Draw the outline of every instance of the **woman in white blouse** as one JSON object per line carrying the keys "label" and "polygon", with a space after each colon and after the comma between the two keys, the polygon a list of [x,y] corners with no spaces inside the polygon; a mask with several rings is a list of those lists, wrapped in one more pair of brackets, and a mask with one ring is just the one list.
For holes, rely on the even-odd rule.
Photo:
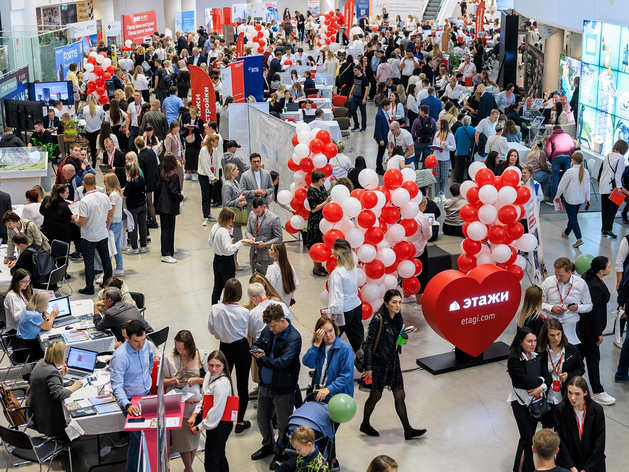
{"label": "woman in white blouse", "polygon": [[328,306],[331,318],[335,320],[339,326],[340,336],[344,331],[355,353],[361,346],[364,338],[364,328],[362,322],[362,303],[358,295],[358,274],[351,246],[347,240],[337,239],[334,244],[333,253],[338,262],[337,266],[331,273],[328,281],[329,299]]}
{"label": "woman in white blouse", "polygon": [[289,262],[285,245],[281,242],[272,244],[269,250],[269,255],[275,261],[267,270],[266,277],[280,295],[282,299],[287,306],[294,304],[294,293],[299,285],[296,273],[292,264]]}
{"label": "woman in white blouse", "polygon": [[398,121],[401,123],[405,123],[405,116],[404,107],[399,98],[397,92],[392,92],[388,98],[392,101],[389,109],[387,113],[389,114],[390,121]]}
{"label": "woman in white blouse", "polygon": [[28,303],[32,295],[32,290],[30,282],[31,278],[30,273],[26,270],[21,268],[16,270],[12,277],[11,284],[4,301],[4,306],[6,318],[6,334],[12,334],[16,333],[20,316]]}
{"label": "woman in white blouse", "polygon": [[[208,356],[207,373],[204,379],[202,389],[204,397],[209,395],[213,396],[213,405],[199,424],[195,426],[197,416],[203,412],[203,402],[199,403],[187,423],[193,435],[198,435],[202,429],[206,432],[206,441],[204,462],[208,470],[227,470],[228,465],[225,453],[226,443],[233,428],[233,422],[222,420],[227,403],[228,397],[232,395],[233,390],[230,372],[225,356],[220,350],[215,350]],[[220,468],[215,466],[220,464]]]}
{"label": "woman in white blouse", "polygon": [[87,105],[83,110],[83,118],[85,121],[85,130],[89,144],[91,158],[93,167],[96,168],[98,152],[97,146],[99,133],[101,132],[101,127],[105,114],[101,106],[98,106],[94,94],[89,94],[86,99]]}
{"label": "woman in white blouse", "polygon": [[[572,246],[576,248],[583,244],[581,231],[578,221],[578,212],[581,205],[585,203],[587,209],[590,204],[590,177],[589,173],[583,166],[583,155],[579,152],[574,152],[571,158],[572,167],[565,172],[559,183],[555,200],[559,200],[562,196],[568,220],[568,224],[565,230],[561,234],[564,239],[567,239],[573,230],[578,240]],[[602,192],[600,198],[604,198]]]}
{"label": "woman in white blouse", "polygon": [[236,366],[236,373],[237,389],[239,400],[238,416],[236,428],[236,434],[250,428],[251,423],[244,420],[248,399],[248,383],[251,364],[251,355],[249,351],[250,346],[247,339],[249,320],[249,310],[237,304],[242,299],[242,285],[235,277],[226,281],[222,302],[212,305],[208,319],[208,330],[214,337],[220,341],[220,349],[224,354],[231,372]]}
{"label": "woman in white blouse", "polygon": [[450,151],[456,150],[456,143],[453,135],[450,131],[450,128],[447,120],[441,119],[438,123],[438,130],[433,139],[433,153],[437,159],[438,163],[436,170],[437,171],[436,196],[436,201],[446,202],[445,192],[450,164]]}
{"label": "woman in white blouse", "polygon": [[125,127],[127,119],[127,113],[120,109],[119,100],[114,99],[110,101],[110,107],[105,116],[104,121],[110,123],[112,133],[116,135],[118,139],[118,142],[123,144],[122,148],[116,145],[116,148],[126,152],[127,147],[125,141],[126,136],[125,136],[123,131]]}
{"label": "woman in white blouse", "polygon": [[132,82],[135,90],[140,91],[142,94],[143,99],[147,104],[150,100],[149,91],[149,85],[148,80],[144,74],[144,70],[142,66],[136,66],[135,69]]}
{"label": "woman in white blouse", "polygon": [[233,230],[232,227],[235,217],[234,211],[230,208],[225,207],[220,212],[216,224],[212,227],[209,237],[209,243],[215,255],[213,263],[214,285],[212,295],[212,305],[216,304],[225,285],[228,280],[235,277],[236,269],[233,256],[243,244],[247,245],[253,242],[249,239],[242,239],[233,244],[231,234]]}

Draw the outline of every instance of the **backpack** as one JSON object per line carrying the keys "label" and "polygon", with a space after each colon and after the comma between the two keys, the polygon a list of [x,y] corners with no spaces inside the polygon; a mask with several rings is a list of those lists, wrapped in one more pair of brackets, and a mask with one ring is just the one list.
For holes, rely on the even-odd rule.
{"label": "backpack", "polygon": [[414,140],[424,144],[432,143],[434,134],[433,132],[432,119],[429,117],[423,117],[419,116],[420,123]]}
{"label": "backpack", "polygon": [[47,284],[50,273],[56,268],[54,259],[50,253],[44,250],[38,251],[30,247],[25,250],[32,252],[32,262],[33,266],[32,281],[34,285],[38,284],[40,285]]}
{"label": "backpack", "polygon": [[476,146],[477,152],[482,158],[486,157],[485,147],[487,142],[487,137],[485,134],[481,133],[479,137],[479,141],[477,145]]}

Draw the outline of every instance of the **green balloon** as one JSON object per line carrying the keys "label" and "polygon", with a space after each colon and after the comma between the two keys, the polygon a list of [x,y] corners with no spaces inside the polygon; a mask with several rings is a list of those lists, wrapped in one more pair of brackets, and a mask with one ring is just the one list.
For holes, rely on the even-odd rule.
{"label": "green balloon", "polygon": [[582,276],[591,266],[592,261],[594,256],[587,254],[581,254],[576,258],[575,263],[575,268],[577,273]]}
{"label": "green balloon", "polygon": [[356,402],[352,397],[346,394],[337,394],[332,397],[328,403],[328,413],[331,419],[337,423],[344,423],[349,421],[356,415]]}

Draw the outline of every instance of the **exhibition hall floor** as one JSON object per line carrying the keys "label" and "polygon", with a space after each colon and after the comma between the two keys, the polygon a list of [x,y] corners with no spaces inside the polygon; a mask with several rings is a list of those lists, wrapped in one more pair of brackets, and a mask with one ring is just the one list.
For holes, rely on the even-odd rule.
{"label": "exhibition hall floor", "polygon": [[[340,427],[337,437],[338,458],[343,471],[364,472],[374,455],[386,454],[396,459],[402,471],[443,472],[510,471],[519,437],[508,399],[511,384],[506,369],[506,361],[437,376],[417,368],[415,358],[450,351],[453,347],[432,331],[412,303],[403,307],[404,323],[417,326],[419,331],[411,336],[401,355],[409,417],[413,427],[428,429],[427,434],[419,440],[405,441],[400,423],[395,413],[392,395],[387,391],[376,408],[370,424],[382,434],[379,438],[368,437],[358,431],[367,394],[356,389],[357,415],[352,421]],[[209,352],[218,348],[218,342],[207,332],[207,318],[213,281],[212,270],[213,255],[208,245],[208,236],[212,226],[202,227],[199,182],[185,181],[184,191],[188,198],[177,221],[175,241],[178,264],[165,264],[160,261],[159,230],[152,230],[148,253],[134,256],[124,254],[125,281],[131,290],[146,293],[146,318],[155,330],[168,325],[170,333],[167,349],[173,349],[173,336],[179,329],[188,329],[194,334],[198,347]],[[607,468],[611,471],[625,470],[629,459],[626,442],[629,431],[629,384],[615,384],[613,378],[620,350],[613,345],[611,337],[606,337],[602,346],[601,373],[603,386],[617,401],[615,405],[604,407],[607,419]],[[600,213],[580,214],[585,244],[578,251],[571,248],[572,241],[559,237],[567,219],[563,213],[541,215],[544,256],[548,268],[559,255],[574,259],[580,252],[608,256],[613,262],[621,239],[628,229],[617,223],[614,230],[619,236],[618,241],[600,237]],[[297,272],[300,286],[295,295],[296,303],[292,308],[294,324],[303,337],[302,355],[310,345],[312,330],[320,308],[319,295],[325,286],[325,279],[312,276],[312,262],[300,242],[291,242],[288,246],[289,257]],[[270,458],[254,463],[249,456],[260,447],[261,438],[255,420],[256,411],[251,400],[246,416],[254,425],[239,436],[232,433],[227,444],[227,454],[232,472],[267,471]],[[367,132],[352,132],[352,160],[359,155],[366,156],[369,168],[375,168],[376,145],[372,137],[375,108],[370,102]],[[74,471],[85,471],[97,461],[96,442],[76,441],[73,451]],[[72,263],[70,269],[74,276],[70,282],[75,291],[84,286],[83,263]],[[246,292],[247,281],[250,275],[247,248],[239,252],[239,262],[246,270],[237,274]],[[460,239],[441,236],[436,244],[450,253],[459,253]],[[515,320],[499,339],[509,344],[515,332]],[[69,470],[66,454],[52,464],[55,470]],[[124,456],[124,449],[115,449],[103,458],[104,463]],[[307,368],[301,368],[300,385],[303,389],[310,381]],[[605,279],[615,299],[615,272]],[[183,471],[183,463],[178,459],[171,462],[171,471]],[[194,466],[196,471],[203,470],[201,451]],[[0,467],[6,466],[7,454],[1,453]],[[19,467],[26,471],[35,471],[36,465]],[[107,467],[111,471],[124,470],[122,465]],[[609,332],[613,318],[610,313],[608,325]],[[292,237],[285,232],[286,241],[293,241]],[[525,275],[523,287],[530,283]],[[212,209],[213,216],[218,214],[218,209]]]}

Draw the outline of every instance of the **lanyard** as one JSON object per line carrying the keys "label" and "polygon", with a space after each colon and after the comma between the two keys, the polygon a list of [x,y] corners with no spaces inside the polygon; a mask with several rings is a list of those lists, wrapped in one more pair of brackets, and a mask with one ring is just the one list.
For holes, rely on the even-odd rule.
{"label": "lanyard", "polygon": [[23,294],[23,293],[20,292],[20,296],[22,300],[25,304],[28,304],[28,300],[26,298]]}
{"label": "lanyard", "polygon": [[560,300],[562,305],[564,304],[564,302],[568,297],[570,293],[573,286],[573,276],[571,276],[571,282],[570,287],[565,297],[562,297],[562,292],[560,288],[559,287],[558,283],[556,284]]}
{"label": "lanyard", "polygon": [[115,150],[114,153],[108,154],[108,158],[109,166],[113,166],[113,161],[115,153]]}
{"label": "lanyard", "polygon": [[264,221],[266,214],[266,213],[262,216],[261,220],[259,217],[256,221],[256,236],[257,236],[262,225]]}
{"label": "lanyard", "polygon": [[89,191],[85,193],[85,195],[89,195],[90,194],[95,193],[98,191],[95,189],[90,191]]}
{"label": "lanyard", "polygon": [[584,427],[586,412],[587,404],[588,403],[584,402],[583,411],[583,421],[579,423],[579,419],[575,408],[574,410],[575,418],[577,425],[580,439],[582,439],[582,436]]}
{"label": "lanyard", "polygon": [[549,358],[551,365],[552,368],[554,372],[558,377],[561,369],[561,365],[563,361],[564,355],[566,353],[562,353],[556,368],[555,366],[552,359],[552,351],[548,349]]}

